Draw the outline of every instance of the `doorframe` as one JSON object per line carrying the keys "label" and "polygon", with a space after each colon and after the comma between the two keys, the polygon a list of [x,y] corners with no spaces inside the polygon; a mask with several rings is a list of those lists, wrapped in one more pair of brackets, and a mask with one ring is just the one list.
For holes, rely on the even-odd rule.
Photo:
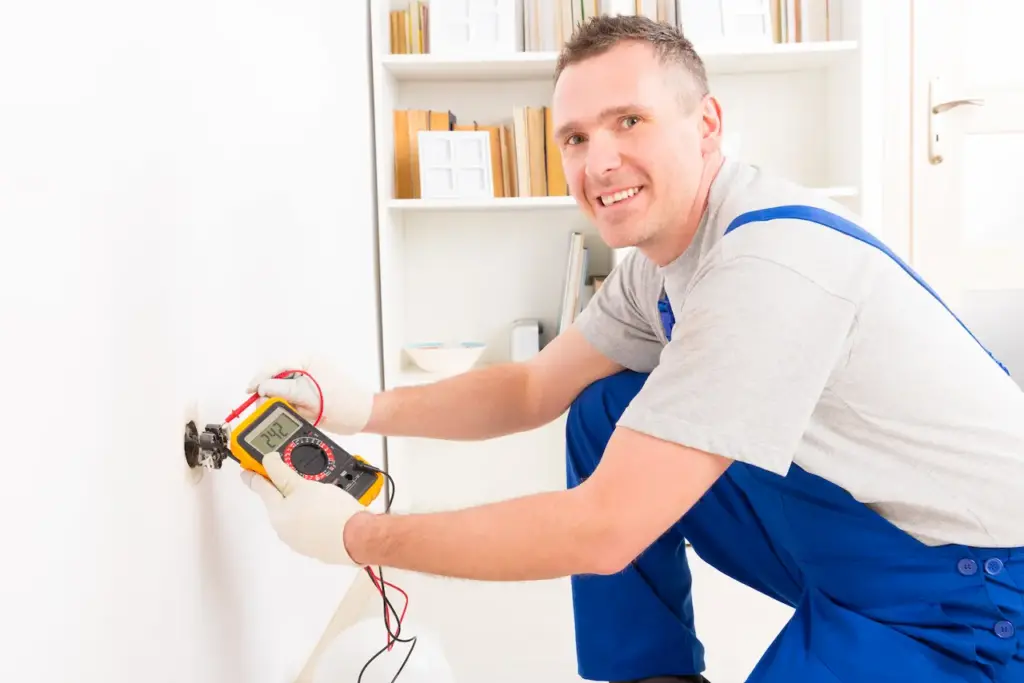
{"label": "doorframe", "polygon": [[918,108],[914,101],[914,4],[921,0],[885,0],[877,17],[878,24],[875,28],[881,35],[881,51],[880,96],[876,102],[883,110],[881,126],[882,143],[881,174],[881,222],[879,237],[909,264],[914,262],[914,183],[913,162],[920,123],[915,115]]}

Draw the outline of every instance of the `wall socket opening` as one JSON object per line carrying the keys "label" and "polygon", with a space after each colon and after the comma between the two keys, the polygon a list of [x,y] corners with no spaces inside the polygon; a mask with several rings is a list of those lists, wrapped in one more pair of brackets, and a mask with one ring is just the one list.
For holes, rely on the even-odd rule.
{"label": "wall socket opening", "polygon": [[194,420],[191,420],[185,424],[184,437],[184,454],[186,462],[190,468],[195,468],[199,466],[200,443],[198,429]]}

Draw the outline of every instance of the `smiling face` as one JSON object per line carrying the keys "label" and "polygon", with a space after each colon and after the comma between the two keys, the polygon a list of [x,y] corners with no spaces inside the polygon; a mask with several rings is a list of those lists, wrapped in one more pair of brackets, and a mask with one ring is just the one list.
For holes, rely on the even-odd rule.
{"label": "smiling face", "polygon": [[702,214],[708,188],[721,163],[718,144],[721,125],[720,108],[713,97],[700,95],[695,83],[682,65],[663,63],[650,45],[640,41],[623,41],[604,52],[567,66],[558,77],[553,98],[555,141],[559,146],[571,195],[597,227],[603,240],[613,248],[637,246],[656,262],[664,264],[680,255],[689,243]]}

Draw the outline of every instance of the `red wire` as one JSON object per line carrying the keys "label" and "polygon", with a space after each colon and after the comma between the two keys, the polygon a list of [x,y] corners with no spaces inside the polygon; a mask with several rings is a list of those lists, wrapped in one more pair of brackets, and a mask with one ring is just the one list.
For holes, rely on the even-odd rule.
{"label": "red wire", "polygon": [[[323,415],[324,407],[323,393],[320,386],[313,376],[305,370],[299,369],[281,371],[273,377],[276,379],[282,379],[294,374],[301,374],[307,376],[314,384],[318,393],[320,406],[318,414],[313,424],[315,427],[319,424]],[[229,423],[238,417],[259,399],[261,395],[257,392],[251,395],[247,400],[230,413],[224,421],[225,424]]]}
{"label": "red wire", "polygon": [[[385,604],[384,618],[386,629],[388,635],[387,646],[389,652],[392,648],[392,637],[390,625],[390,612]],[[366,571],[370,576],[374,584],[382,598],[385,598],[384,589],[378,576],[368,567],[366,567]],[[398,623],[401,624],[401,618]]]}
{"label": "red wire", "polygon": [[[384,586],[392,588],[399,592],[405,599],[401,614],[398,618],[399,628],[404,620],[409,604],[409,596],[403,589],[392,583],[381,579],[376,575],[370,567],[366,567],[366,571],[370,576],[382,597],[386,597],[384,593]],[[390,628],[389,610],[385,610],[385,622],[388,635],[387,648],[389,652],[393,647],[395,640]]]}

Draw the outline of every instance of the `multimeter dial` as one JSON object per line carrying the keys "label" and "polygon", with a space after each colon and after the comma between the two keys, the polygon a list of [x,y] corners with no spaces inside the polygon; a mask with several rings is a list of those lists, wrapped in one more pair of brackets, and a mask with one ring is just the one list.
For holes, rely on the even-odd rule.
{"label": "multimeter dial", "polygon": [[259,406],[231,435],[231,454],[245,467],[268,475],[261,467],[264,457],[273,452],[279,452],[283,463],[306,479],[338,486],[365,505],[373,500],[382,488],[384,476],[380,471],[367,465],[362,459],[349,453],[304,418],[284,400],[275,398]]}
{"label": "multimeter dial", "polygon": [[336,465],[335,455],[331,446],[319,438],[312,436],[299,436],[290,441],[281,454],[284,462],[307,479],[315,481],[322,481],[328,477],[334,472]]}

